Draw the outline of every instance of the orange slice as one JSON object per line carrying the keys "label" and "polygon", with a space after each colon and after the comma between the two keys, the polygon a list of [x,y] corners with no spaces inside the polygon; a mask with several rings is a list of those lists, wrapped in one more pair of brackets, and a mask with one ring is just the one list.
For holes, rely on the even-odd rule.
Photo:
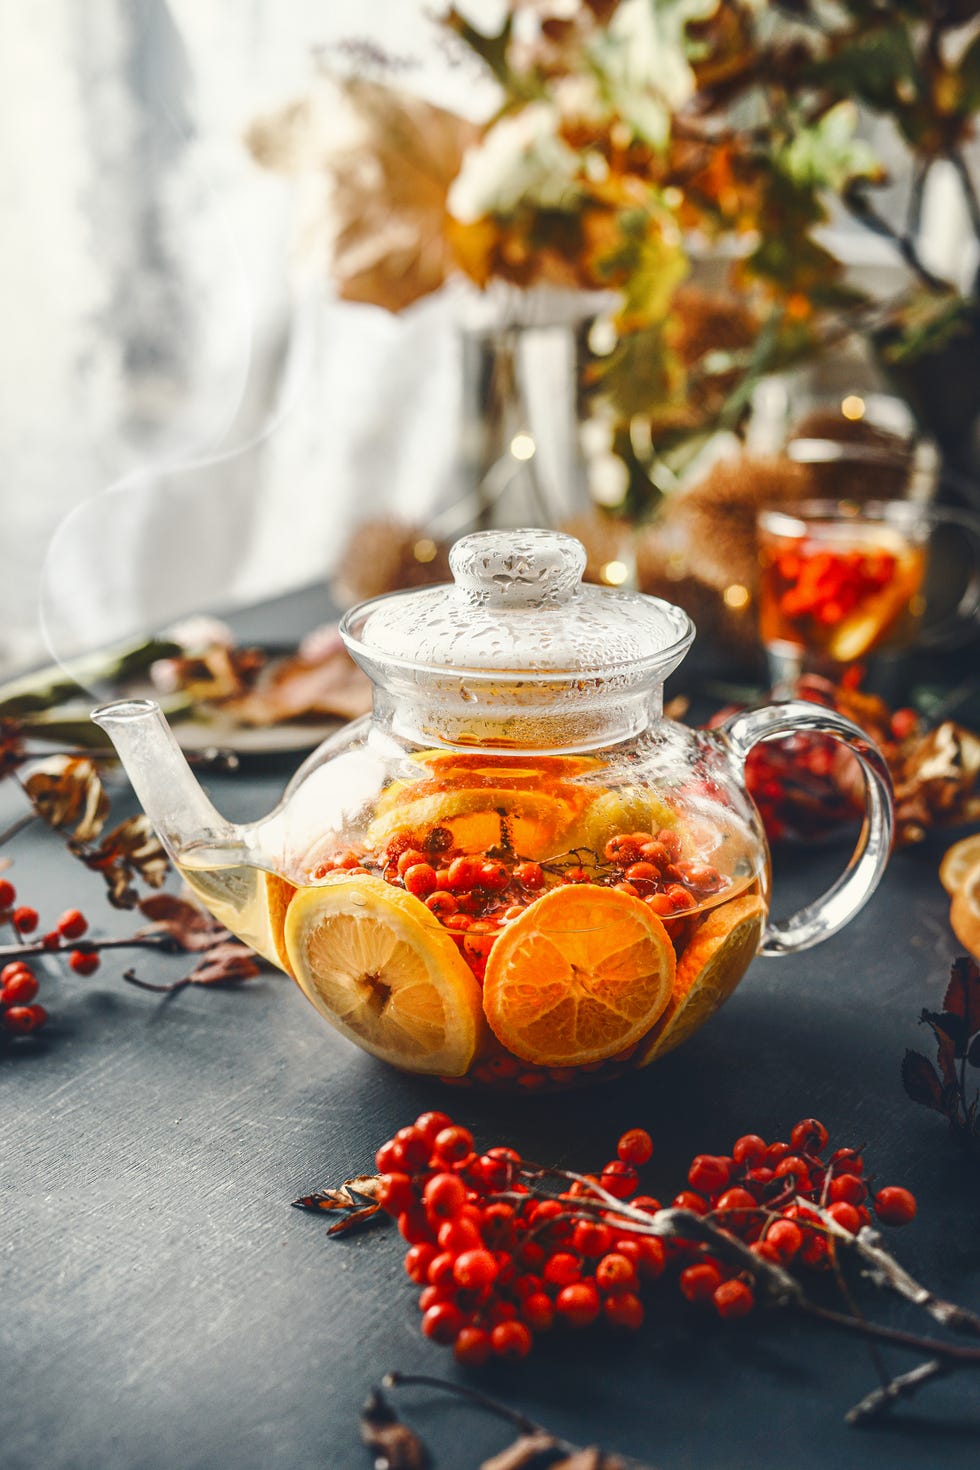
{"label": "orange slice", "polygon": [[675,955],[664,925],[641,900],[608,888],[586,884],[556,887],[531,904],[496,940],[487,963],[482,1001],[492,1030],[506,1048],[525,1061],[547,1066],[575,1066],[605,1060],[637,1042],[657,1020],[669,1000],[675,967]]}
{"label": "orange slice", "polygon": [[523,857],[539,860],[567,850],[579,804],[547,792],[499,787],[458,790],[439,790],[424,794],[430,783],[399,783],[400,791],[389,786],[367,835],[371,844],[382,847],[397,833],[409,833],[419,843],[433,826],[445,826],[452,834],[454,846],[463,853],[483,853],[498,845],[510,846]]}
{"label": "orange slice", "polygon": [[950,922],[956,936],[974,958],[980,960],[980,861],[975,866],[971,867],[953,896],[950,911]]}
{"label": "orange slice", "polygon": [[637,1065],[643,1065],[673,1049],[695,1032],[732,994],[758,950],[766,919],[766,906],[758,895],[747,895],[713,910],[699,926],[678,963],[671,999],[664,1015],[637,1058]]}
{"label": "orange slice", "polygon": [[406,1070],[446,1076],[461,1076],[469,1069],[485,1030],[479,986],[447,932],[419,899],[373,876],[337,874],[320,885],[298,890],[287,910],[284,935],[289,961],[298,984],[320,1013],[343,1035],[379,1058]]}
{"label": "orange slice", "polygon": [[953,896],[962,885],[971,869],[980,863],[980,832],[969,835],[954,844],[945,852],[939,867],[939,878],[947,892]]}

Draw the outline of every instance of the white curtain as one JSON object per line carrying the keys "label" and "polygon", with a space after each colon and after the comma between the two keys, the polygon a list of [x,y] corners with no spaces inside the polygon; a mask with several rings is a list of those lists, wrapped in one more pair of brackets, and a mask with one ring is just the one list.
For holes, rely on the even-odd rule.
{"label": "white curtain", "polygon": [[311,75],[315,48],[367,40],[395,57],[399,82],[448,105],[471,105],[471,81],[449,65],[417,0],[88,0],[0,0],[0,672],[46,657],[44,632],[58,657],[124,637],[202,608],[222,608],[328,576],[351,523],[366,512],[392,506],[422,519],[448,489],[458,427],[458,350],[446,303],[429,300],[399,318],[290,291],[290,185],[254,165],[241,139],[250,120],[300,93]]}

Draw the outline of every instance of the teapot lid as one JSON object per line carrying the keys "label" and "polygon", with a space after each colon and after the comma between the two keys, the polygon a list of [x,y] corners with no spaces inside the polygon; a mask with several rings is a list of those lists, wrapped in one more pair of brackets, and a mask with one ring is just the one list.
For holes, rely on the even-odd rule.
{"label": "teapot lid", "polygon": [[[464,536],[449,552],[454,583],[390,594],[352,608],[339,628],[351,655],[378,685],[396,697],[404,730],[452,743],[554,744],[555,731],[548,732],[540,717],[546,709],[567,724],[571,711],[596,742],[617,738],[615,708],[623,715],[622,699],[648,697],[682,659],[694,637],[694,626],[685,612],[660,599],[625,590],[582,584],[587,554],[578,539],[548,529],[488,530]],[[536,735],[514,729],[514,721],[537,711]],[[481,704],[479,723],[464,713],[467,701]],[[627,723],[635,731],[641,720],[636,708]]]}
{"label": "teapot lid", "polygon": [[455,583],[391,594],[354,608],[341,628],[349,648],[355,642],[377,657],[443,668],[533,673],[605,672],[639,663],[661,669],[675,666],[693,640],[694,628],[686,613],[664,601],[632,591],[583,584],[586,550],[573,536],[542,529],[494,530],[470,534],[455,543],[448,556]]}

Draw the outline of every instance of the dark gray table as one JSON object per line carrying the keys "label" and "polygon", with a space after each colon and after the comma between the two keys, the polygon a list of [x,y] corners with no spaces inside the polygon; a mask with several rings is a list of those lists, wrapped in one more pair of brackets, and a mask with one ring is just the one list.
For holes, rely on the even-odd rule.
{"label": "dark gray table", "polygon": [[[798,1116],[820,1115],[838,1140],[862,1144],[881,1181],[904,1182],[920,1195],[920,1218],[893,1241],[910,1268],[938,1290],[980,1308],[980,1187],[936,1118],[905,1100],[898,1075],[904,1047],[927,1042],[915,1023],[921,1005],[938,1003],[956,949],[936,871],[942,840],[896,857],[872,905],[843,935],[800,957],[758,962],[726,1009],[686,1047],[647,1072],[607,1090],[514,1102],[447,1089],[386,1070],[335,1037],[286,978],[268,973],[237,990],[186,991],[167,1001],[127,988],[113,960],[91,979],[47,979],[43,997],[54,1018],[36,1042],[10,1048],[0,1061],[0,1154],[3,1170],[0,1462],[7,1470],[251,1470],[368,1467],[357,1433],[357,1407],[390,1367],[455,1375],[451,1354],[425,1341],[393,1231],[328,1241],[325,1219],[289,1209],[292,1197],[370,1167],[375,1146],[424,1108],[444,1105],[488,1143],[514,1140],[530,1156],[590,1168],[607,1158],[623,1126],[643,1123],[657,1139],[652,1191],[672,1193],[694,1151],[724,1151],[745,1130],[784,1137]],[[980,1417],[977,1378],[939,1383],[875,1430],[846,1429],[843,1411],[876,1381],[865,1343],[782,1315],[728,1325],[701,1319],[663,1290],[638,1336],[554,1335],[520,1368],[498,1367],[482,1377],[493,1390],[566,1435],[644,1457],[665,1470],[845,1466],[976,1466]],[[131,930],[49,836],[34,829],[16,841],[14,878],[47,919],[80,900],[102,930]],[[508,1437],[492,1419],[407,1391],[399,1400],[448,1470],[469,1470]],[[820,850],[786,856],[777,867],[777,909],[794,906],[828,881],[842,854]],[[215,803],[237,820],[270,808],[284,777],[278,771],[212,779]],[[181,960],[140,956],[147,977],[177,976]],[[919,1321],[908,1310],[884,1304],[884,1320]],[[0,788],[0,826],[10,817],[14,796]],[[915,1360],[893,1350],[886,1357],[894,1372]]]}

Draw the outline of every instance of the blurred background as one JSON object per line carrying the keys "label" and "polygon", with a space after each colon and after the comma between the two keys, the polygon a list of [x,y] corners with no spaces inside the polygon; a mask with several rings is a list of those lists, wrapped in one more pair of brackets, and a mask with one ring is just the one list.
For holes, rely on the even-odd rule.
{"label": "blurred background", "polygon": [[[756,639],[754,518],[757,504],[803,491],[908,494],[974,504],[978,391],[973,283],[979,256],[973,118],[980,99],[972,4],[953,6],[940,75],[922,71],[920,19],[849,6],[787,6],[779,34],[748,5],[646,0],[470,0],[446,26],[447,7],[414,0],[208,0],[0,0],[0,192],[5,218],[0,276],[0,675],[147,633],[195,611],[230,609],[312,584],[332,587],[337,601],[445,573],[444,544],[470,526],[531,520],[572,526],[587,541],[591,576],[674,595],[724,655],[750,663]],[[790,138],[768,139],[767,173],[748,176],[737,142],[771,108],[761,55],[783,86],[799,64],[801,98],[819,82],[827,96]],[[428,265],[434,241],[397,232],[431,183],[427,160],[450,176],[471,144],[464,189],[455,180],[452,269]],[[600,208],[622,223],[628,188],[653,188],[636,254],[596,270],[590,229]],[[515,78],[533,74],[545,88],[517,142],[486,126]],[[786,450],[794,437],[871,445],[843,482]],[[596,67],[620,90],[601,116],[581,88]],[[447,110],[413,113],[405,95]],[[575,150],[589,165],[564,178]],[[546,106],[562,125],[545,137]]]}

